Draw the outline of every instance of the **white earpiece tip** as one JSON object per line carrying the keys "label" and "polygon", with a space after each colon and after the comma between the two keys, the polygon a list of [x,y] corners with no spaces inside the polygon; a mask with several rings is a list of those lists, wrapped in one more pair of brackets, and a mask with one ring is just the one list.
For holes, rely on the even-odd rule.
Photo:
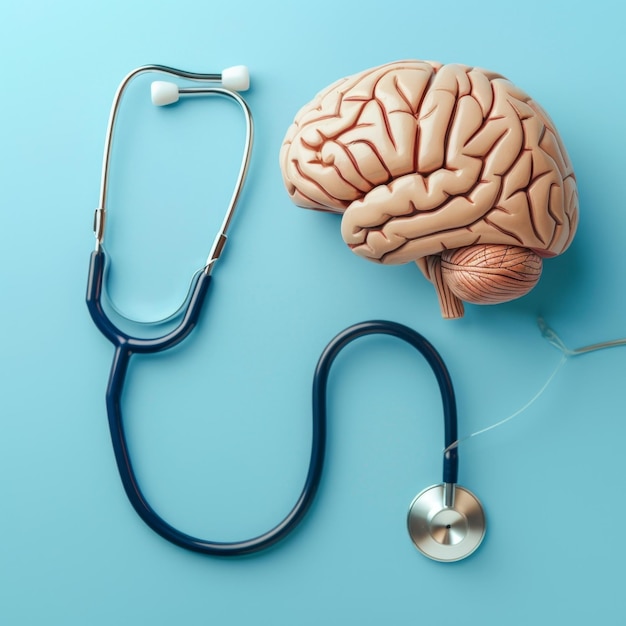
{"label": "white earpiece tip", "polygon": [[234,67],[227,68],[222,71],[222,85],[226,88],[235,91],[245,91],[249,89],[250,85],[250,80],[249,71],[247,67],[243,65],[233,66]]}
{"label": "white earpiece tip", "polygon": [[179,99],[179,88],[175,83],[164,81],[154,81],[151,85],[151,95],[152,103],[157,106],[165,106],[177,102]]}

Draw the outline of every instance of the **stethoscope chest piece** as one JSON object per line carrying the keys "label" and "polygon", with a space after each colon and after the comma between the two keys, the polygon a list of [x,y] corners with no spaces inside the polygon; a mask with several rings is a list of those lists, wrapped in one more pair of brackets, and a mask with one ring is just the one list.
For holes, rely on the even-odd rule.
{"label": "stethoscope chest piece", "polygon": [[[448,562],[462,560],[474,552],[480,545],[484,537],[486,525],[484,511],[479,501],[473,493],[462,487],[441,484],[429,487],[416,496],[410,506],[408,516],[408,529],[410,537],[419,551],[429,558],[437,561]],[[447,490],[451,487],[451,493]]]}

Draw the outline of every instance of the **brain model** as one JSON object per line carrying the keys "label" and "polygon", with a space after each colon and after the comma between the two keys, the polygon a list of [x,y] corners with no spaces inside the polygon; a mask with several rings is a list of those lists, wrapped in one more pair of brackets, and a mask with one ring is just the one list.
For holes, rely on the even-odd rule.
{"label": "brain model", "polygon": [[578,199],[575,178],[569,157],[550,118],[529,96],[499,74],[462,65],[415,61],[389,63],[339,81],[325,89],[299,111],[284,140],[279,158],[286,188],[298,206],[342,213],[341,231],[344,241],[356,254],[382,264],[400,264],[414,261],[437,290],[443,317],[463,317],[463,301],[481,304],[501,303],[528,293],[541,275],[542,259],[560,254],[570,245],[578,221]]}

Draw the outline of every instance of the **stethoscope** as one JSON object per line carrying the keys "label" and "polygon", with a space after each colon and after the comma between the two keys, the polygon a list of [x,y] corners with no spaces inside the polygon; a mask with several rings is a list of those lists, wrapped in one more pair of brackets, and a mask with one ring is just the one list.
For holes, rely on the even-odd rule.
{"label": "stethoscope", "polygon": [[[458,485],[457,411],[454,391],[449,373],[439,353],[422,335],[403,325],[388,321],[369,321],[350,326],[334,337],[321,354],[313,377],[312,412],[312,440],[309,467],[302,491],[293,508],[281,522],[263,534],[243,541],[217,542],[196,538],[177,529],[162,518],[148,502],[138,482],[128,448],[121,408],[121,397],[130,360],[134,354],[148,354],[163,351],[182,342],[196,326],[211,279],[212,270],[227,240],[227,232],[244,183],[251,155],[253,127],[250,109],[237,91],[245,91],[249,85],[248,70],[241,65],[218,74],[198,74],[158,65],[150,65],[135,69],[124,78],[115,95],[108,124],[104,152],[99,206],[95,213],[94,227],[96,246],[91,255],[86,300],[89,311],[97,327],[115,348],[106,394],[106,405],[112,442],[119,473],[126,493],[135,510],[148,526],[168,541],[192,551],[219,556],[233,556],[249,554],[272,546],[291,532],[306,514],[318,490],[324,461],[327,429],[327,382],[332,364],[341,350],[357,338],[374,334],[390,335],[409,343],[424,356],[436,378],[442,398],[445,433],[442,483],[423,490],[411,503],[407,519],[409,533],[415,546],[429,558],[440,561],[457,561],[472,554],[481,543],[485,532],[485,516],[480,502],[470,491]],[[177,101],[180,95],[216,94],[233,100],[240,106],[245,118],[246,138],[241,165],[233,194],[220,229],[204,266],[190,286],[189,293],[180,311],[180,318],[173,330],[152,338],[134,337],[121,330],[112,322],[102,306],[106,257],[103,245],[106,216],[106,202],[110,156],[115,125],[123,93],[132,79],[144,73],[160,73],[199,83],[203,86],[180,88],[175,82],[155,81],[151,87],[153,104],[166,105]],[[206,83],[220,82],[223,87],[208,87]]]}

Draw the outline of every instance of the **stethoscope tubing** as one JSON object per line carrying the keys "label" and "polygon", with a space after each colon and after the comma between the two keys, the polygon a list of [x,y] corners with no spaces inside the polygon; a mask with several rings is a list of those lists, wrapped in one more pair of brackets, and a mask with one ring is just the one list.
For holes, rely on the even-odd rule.
{"label": "stethoscope tubing", "polygon": [[153,338],[143,338],[133,337],[125,333],[112,323],[104,311],[102,304],[106,255],[101,247],[101,249],[91,252],[86,300],[88,309],[95,324],[102,333],[118,350],[130,353],[156,353],[172,347],[181,342],[193,329],[197,323],[211,279],[211,275],[205,272],[200,272],[195,283],[191,288],[191,294],[188,299],[184,314],[179,324],[167,334]]}
{"label": "stethoscope tubing", "polygon": [[[241,556],[268,548],[282,539],[296,527],[308,511],[315,497],[322,477],[327,435],[327,387],[331,366],[342,349],[354,340],[365,335],[380,334],[391,335],[407,342],[418,350],[426,359],[437,379],[443,403],[446,449],[457,439],[457,420],[455,396],[449,373],[441,357],[432,345],[419,333],[398,323],[386,321],[372,321],[356,324],[339,333],[327,346],[320,357],[314,374],[312,396],[312,437],[309,467],[302,491],[295,505],[283,520],[267,532],[248,540],[233,542],[217,542],[200,539],[174,528],[155,511],[145,497],[137,479],[130,455],[123,422],[121,399],[130,359],[133,354],[146,354],[159,352],[182,342],[196,326],[210,282],[210,275],[201,272],[182,320],[174,330],[162,336],[150,339],[132,337],[118,329],[107,316],[101,304],[105,259],[105,252],[101,249],[91,254],[87,294],[87,306],[95,324],[115,348],[106,395],[106,403],[110,433],[116,461],[124,489],[133,508],[146,524],[165,539],[179,546],[192,551],[215,556]],[[458,465],[458,450],[454,448],[444,453],[443,483],[453,484],[457,483]]]}
{"label": "stethoscope tubing", "polygon": [[458,423],[455,393],[449,372],[442,358],[432,344],[418,332],[402,324],[385,320],[374,320],[356,324],[347,328],[336,336],[326,347],[319,359],[314,377],[313,406],[313,414],[321,413],[326,417],[326,387],[331,365],[341,350],[354,340],[365,335],[380,334],[393,336],[410,344],[424,356],[435,376],[440,390],[443,407],[445,449],[443,465],[443,483],[454,484],[458,481],[458,448],[446,449],[458,439]]}

